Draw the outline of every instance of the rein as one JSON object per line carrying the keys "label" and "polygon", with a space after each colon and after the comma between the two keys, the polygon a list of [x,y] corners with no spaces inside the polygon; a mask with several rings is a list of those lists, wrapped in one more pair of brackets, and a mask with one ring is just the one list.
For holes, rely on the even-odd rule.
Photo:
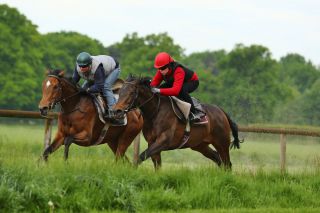
{"label": "rein", "polygon": [[[155,95],[155,93],[152,93],[152,96],[145,101],[141,104],[138,106],[134,106],[134,104],[137,98],[138,98],[138,93],[136,89],[135,94],[135,96],[133,100],[129,106],[123,111],[126,113],[127,113],[138,108],[140,108],[146,104],[150,101],[152,100]],[[160,105],[160,95],[156,96],[158,97],[157,109],[156,110],[152,115],[151,117],[152,117],[156,114],[155,113],[159,111]],[[135,84],[131,82],[130,82],[126,82],[123,84]]]}
{"label": "rein", "polygon": [[[63,80],[63,79],[57,76],[53,75],[48,75],[48,77],[53,77],[57,79],[59,83],[60,98],[57,98],[59,99],[52,101],[54,102],[50,105],[52,105],[52,109],[56,104],[61,104],[61,102],[65,102],[69,99],[81,93],[79,92],[81,91],[78,91],[73,94],[66,97],[62,97],[62,93],[61,80]],[[67,113],[70,113],[75,111],[79,109],[80,108],[75,108],[75,109]],[[75,86],[73,85],[67,81],[64,82],[66,82],[72,86]]]}

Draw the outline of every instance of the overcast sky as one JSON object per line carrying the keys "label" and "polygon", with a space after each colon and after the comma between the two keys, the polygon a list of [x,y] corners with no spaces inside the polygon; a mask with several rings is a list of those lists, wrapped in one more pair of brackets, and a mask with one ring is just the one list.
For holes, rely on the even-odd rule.
{"label": "overcast sky", "polygon": [[270,50],[274,58],[278,59],[288,53],[298,53],[320,66],[320,0],[269,0],[265,1],[249,0],[162,0],[155,1],[151,0],[32,0],[0,0],[0,2],[16,8],[37,26],[40,33],[67,31],[74,31],[87,35],[100,41],[106,46],[121,41],[127,33],[137,32],[141,36],[166,32],[173,38],[175,42],[184,48],[186,54],[199,51],[224,49],[230,51],[238,42],[246,45],[257,44],[265,46]]}

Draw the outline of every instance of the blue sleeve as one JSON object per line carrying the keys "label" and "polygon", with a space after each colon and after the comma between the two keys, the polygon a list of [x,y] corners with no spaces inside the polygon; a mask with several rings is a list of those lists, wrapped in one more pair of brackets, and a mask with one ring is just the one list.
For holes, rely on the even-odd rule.
{"label": "blue sleeve", "polygon": [[77,67],[76,66],[73,73],[72,80],[73,82],[78,83],[80,80],[80,76],[77,71]]}
{"label": "blue sleeve", "polygon": [[100,64],[97,69],[94,76],[94,84],[89,88],[88,92],[94,93],[103,92],[103,90],[105,79],[105,71],[102,65],[103,64]]}

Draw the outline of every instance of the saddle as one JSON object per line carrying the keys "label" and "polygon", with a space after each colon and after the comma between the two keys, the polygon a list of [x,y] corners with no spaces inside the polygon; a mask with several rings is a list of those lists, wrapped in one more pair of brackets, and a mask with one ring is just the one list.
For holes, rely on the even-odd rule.
{"label": "saddle", "polygon": [[171,105],[173,110],[175,114],[178,119],[186,124],[183,137],[182,137],[180,145],[177,147],[178,149],[183,148],[188,141],[190,136],[190,126],[193,125],[200,125],[207,124],[208,120],[205,112],[202,107],[201,103],[196,99],[192,97],[192,99],[194,106],[195,106],[197,115],[199,115],[200,119],[199,121],[191,123],[189,120],[189,116],[190,112],[191,104],[183,101],[175,97],[171,96],[169,96],[169,100],[171,101]]}
{"label": "saddle", "polygon": [[[105,124],[106,122],[105,118],[104,117],[105,114],[107,109],[108,109],[107,105],[106,100],[104,100],[103,96],[101,93],[97,93],[95,94],[91,94],[91,96],[92,98],[98,113],[100,121]],[[119,98],[119,91],[120,89],[123,85],[124,81],[121,79],[117,79],[115,83],[113,84],[112,89],[114,95],[116,99],[117,102]],[[125,114],[125,120],[124,127],[127,123],[127,118]]]}
{"label": "saddle", "polygon": [[[189,115],[191,112],[190,113],[191,104],[190,104],[179,99],[178,98],[173,96],[169,96],[169,98],[171,102],[172,108],[177,118],[181,121],[185,123],[188,123],[189,119]],[[196,109],[196,116],[197,114],[200,118],[200,121],[191,124],[195,125],[198,125],[208,123],[208,120],[207,120],[205,111],[204,111],[200,102],[200,101],[193,97],[192,96],[192,100],[194,105]]]}

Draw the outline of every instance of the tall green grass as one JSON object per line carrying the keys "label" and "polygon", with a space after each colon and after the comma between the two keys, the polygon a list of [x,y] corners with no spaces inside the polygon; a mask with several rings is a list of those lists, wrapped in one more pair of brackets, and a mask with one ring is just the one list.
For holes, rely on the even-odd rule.
{"label": "tall green grass", "polygon": [[[150,159],[136,169],[126,162],[115,162],[112,153],[106,145],[85,148],[74,145],[70,146],[70,156],[67,162],[63,162],[63,148],[50,156],[48,163],[38,162],[43,146],[43,127],[14,125],[10,126],[0,125],[0,212],[107,212],[111,211],[120,212],[256,212],[320,212],[320,184],[319,155],[319,144],[317,140],[312,138],[298,139],[288,140],[288,163],[289,173],[281,174],[278,167],[279,153],[278,137],[269,136],[257,136],[245,135],[247,140],[240,150],[232,151],[233,171],[229,172],[218,169],[211,161],[205,159],[198,153],[188,150],[176,150],[163,153],[163,168],[155,173]],[[127,154],[132,159],[132,147]]]}

